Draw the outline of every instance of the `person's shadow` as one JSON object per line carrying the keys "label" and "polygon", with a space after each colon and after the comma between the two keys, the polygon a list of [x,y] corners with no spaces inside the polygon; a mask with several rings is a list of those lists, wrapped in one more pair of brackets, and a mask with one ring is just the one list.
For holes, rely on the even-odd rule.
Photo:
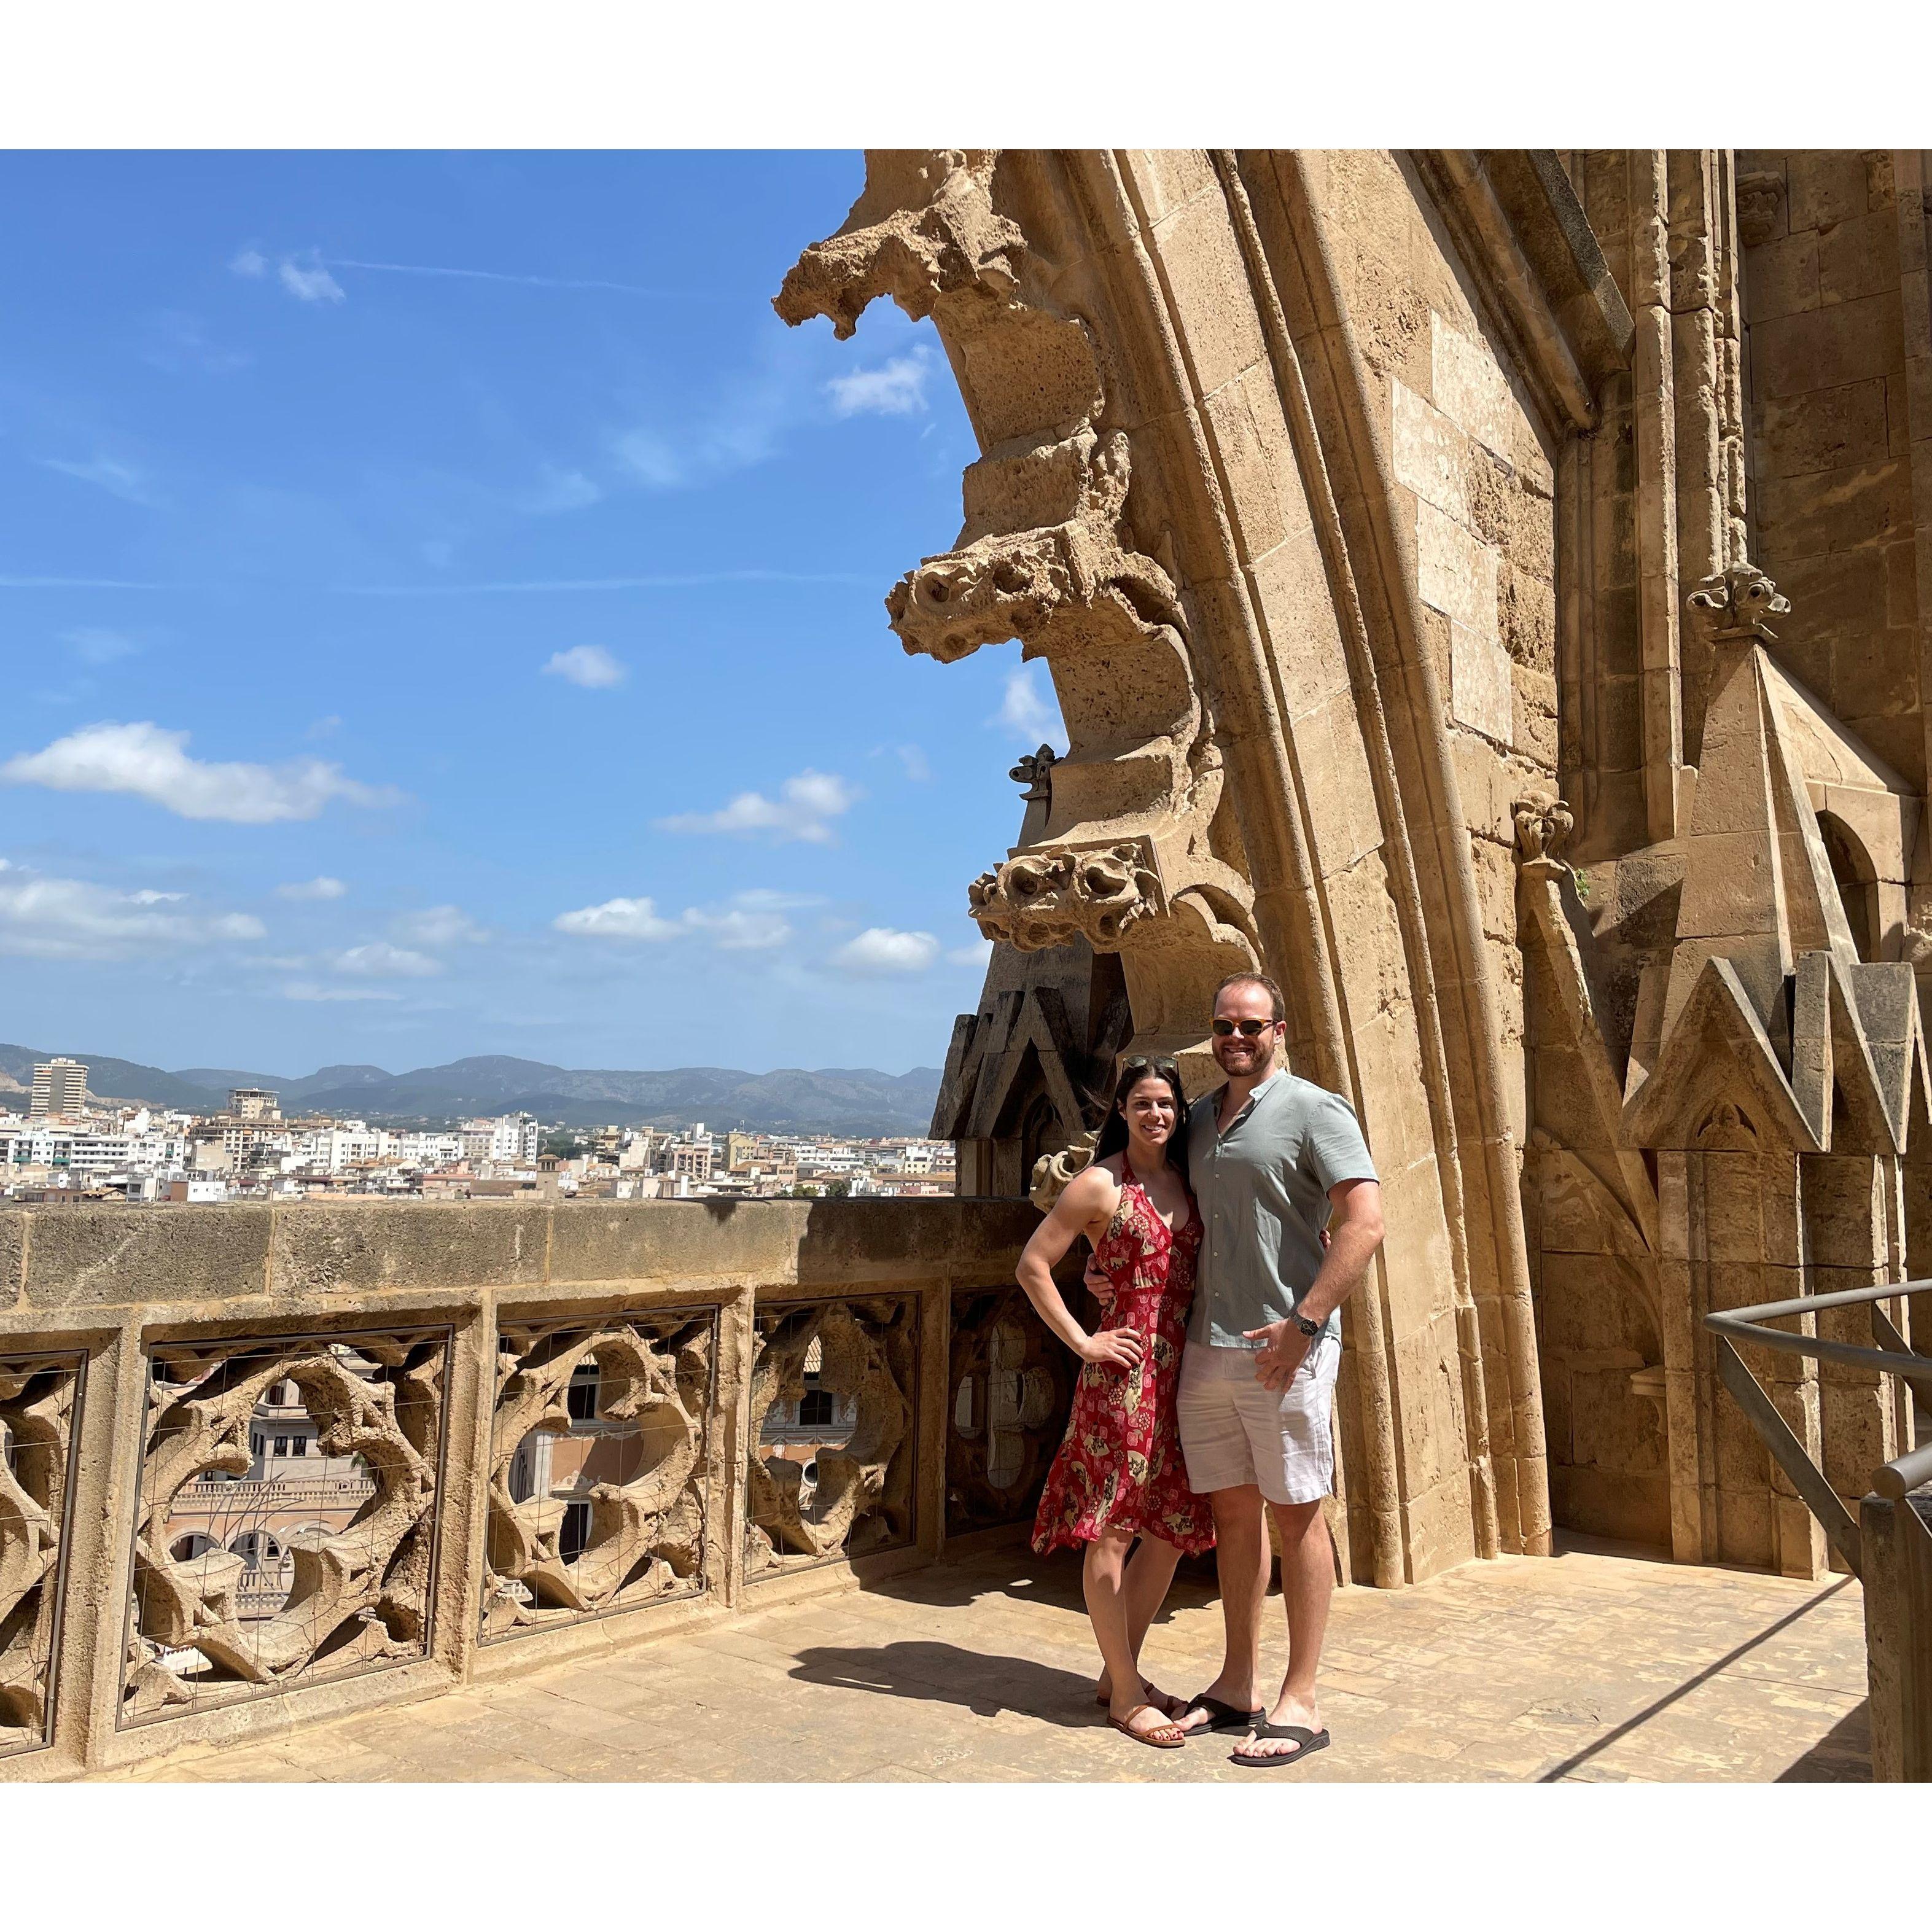
{"label": "person's shadow", "polygon": [[1094,1701],[1094,1678],[1024,1658],[972,1652],[942,1641],[904,1640],[872,1647],[814,1646],[801,1652],[789,1676],[802,1682],[864,1690],[920,1701],[950,1702],[985,1718],[1008,1711],[1068,1728],[1085,1726],[1102,1720]]}

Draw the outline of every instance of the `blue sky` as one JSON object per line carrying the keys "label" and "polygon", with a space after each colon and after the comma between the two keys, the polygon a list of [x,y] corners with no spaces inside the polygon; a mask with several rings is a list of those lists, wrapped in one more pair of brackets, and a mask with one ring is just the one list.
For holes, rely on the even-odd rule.
{"label": "blue sky", "polygon": [[405,1067],[482,1052],[608,1066],[936,1064],[983,970],[964,887],[1010,842],[1022,809],[1007,766],[1056,728],[1046,676],[1010,645],[946,668],[902,652],[880,600],[904,568],[953,542],[972,438],[934,335],[879,304],[843,346],[823,322],[787,330],[769,302],[800,248],[837,227],[862,181],[856,154],[14,154],[2,158],[10,292],[0,310],[0,634],[8,700],[0,729],[0,1038],[150,1060],[302,1073],[331,1061]]}

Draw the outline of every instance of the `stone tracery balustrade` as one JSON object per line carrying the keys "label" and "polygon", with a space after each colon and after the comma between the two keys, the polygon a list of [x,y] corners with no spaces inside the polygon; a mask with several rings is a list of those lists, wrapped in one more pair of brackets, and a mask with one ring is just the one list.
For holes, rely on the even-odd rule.
{"label": "stone tracery balustrade", "polygon": [[73,1425],[82,1371],[82,1358],[75,1355],[0,1355],[0,1754],[44,1742],[52,1693],[58,1593],[74,1446]]}
{"label": "stone tracery balustrade", "polygon": [[[592,1323],[507,1322],[498,1332],[498,1390],[493,1426],[482,1627],[485,1640],[703,1591],[710,1438],[715,1426],[717,1312],[715,1309],[605,1317]],[[557,1449],[573,1449],[571,1494],[551,1480]],[[571,1406],[574,1385],[594,1391],[594,1416],[586,1418]],[[578,1425],[588,1420],[598,1429],[589,1439]]]}
{"label": "stone tracery balustrade", "polygon": [[952,1534],[1030,1521],[1046,1472],[1064,1433],[1075,1382],[1073,1358],[1034,1314],[1023,1291],[1016,1286],[953,1298],[946,1462],[946,1528]]}
{"label": "stone tracery balustrade", "polygon": [[[447,1329],[345,1336],[290,1336],[155,1346],[148,1353],[148,1430],[134,1544],[133,1594],[121,1718],[126,1723],[427,1654]],[[182,1546],[204,1539],[202,1510],[182,1510],[181,1494],[214,1472],[244,1475],[256,1462],[250,1428],[267,1391],[285,1380],[298,1390],[325,1456],[351,1459],[374,1490],[364,1498],[354,1477],[346,1484],[354,1513],[343,1525],[315,1524],[279,1539],[292,1558],[292,1578],[285,1601],[268,1618],[245,1616],[242,1598],[268,1594],[248,1584],[258,1556],[236,1553],[235,1540],[274,1536],[266,1497],[243,1511],[262,1519],[202,1550]]]}
{"label": "stone tracery balustrade", "polygon": [[[0,1782],[123,1768],[204,1743],[424,1696],[640,1634],[658,1618],[731,1615],[765,1579],[834,1584],[848,1561],[897,1570],[936,1558],[945,1538],[950,1311],[1003,1291],[1037,1216],[1024,1202],[937,1199],[902,1202],[386,1203],[341,1207],[0,1208]],[[554,1452],[541,1495],[516,1460],[533,1435]]]}
{"label": "stone tracery balustrade", "polygon": [[[752,1376],[748,1472],[746,1574],[752,1577],[903,1546],[914,1538],[914,1464],[919,1303],[911,1297],[880,1298],[779,1305],[759,1312]],[[828,1399],[823,1435],[805,1442],[805,1404],[814,1395]],[[796,1410],[798,1423],[782,1429],[778,1419]]]}

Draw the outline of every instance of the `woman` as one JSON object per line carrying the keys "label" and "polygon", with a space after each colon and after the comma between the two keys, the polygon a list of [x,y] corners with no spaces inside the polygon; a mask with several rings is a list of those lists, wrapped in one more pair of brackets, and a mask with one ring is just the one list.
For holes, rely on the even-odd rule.
{"label": "woman", "polygon": [[[1174,1394],[1201,1234],[1198,1213],[1186,1180],[1186,1104],[1173,1061],[1129,1060],[1091,1163],[1070,1181],[1022,1255],[1017,1278],[1042,1319],[1084,1363],[1065,1438],[1043,1487],[1032,1540],[1036,1552],[1084,1543],[1084,1594],[1105,1666],[1097,1695],[1117,1730],[1150,1747],[1178,1748],[1186,1736],[1172,1721],[1186,1706],[1149,1685],[1138,1670],[1139,1648],[1183,1553],[1202,1552],[1214,1544],[1210,1506],[1188,1488],[1175,1424]],[[1083,1233],[1113,1291],[1100,1330],[1089,1335],[1069,1312],[1051,1272]]]}

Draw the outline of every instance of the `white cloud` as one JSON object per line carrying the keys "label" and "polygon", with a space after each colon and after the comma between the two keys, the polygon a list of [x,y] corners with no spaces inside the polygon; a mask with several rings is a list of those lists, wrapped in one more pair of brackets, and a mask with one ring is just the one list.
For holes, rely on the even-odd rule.
{"label": "white cloud", "polygon": [[1000,711],[992,722],[1024,742],[1030,750],[1044,741],[1064,756],[1069,748],[1069,742],[1051,682],[1042,667],[1036,664],[1023,664],[1006,680]]}
{"label": "white cloud", "polygon": [[286,883],[275,887],[276,896],[290,901],[332,901],[345,896],[348,889],[341,880],[328,875],[320,875],[308,881]]}
{"label": "white cloud", "polygon": [[554,653],[542,668],[544,674],[557,676],[585,689],[609,688],[622,683],[628,676],[627,668],[604,646],[592,644],[573,646]]}
{"label": "white cloud", "polygon": [[922,972],[929,968],[940,954],[940,941],[932,934],[922,932],[902,932],[881,926],[867,928],[832,954],[834,962],[854,971],[867,974],[900,974]]}
{"label": "white cloud", "polygon": [[784,782],[777,801],[753,790],[737,794],[716,812],[680,814],[656,821],[658,829],[666,831],[741,834],[770,833],[781,840],[794,839],[820,843],[833,842],[833,820],[850,809],[862,794],[841,776],[808,770]]}
{"label": "white cloud", "polygon": [[824,386],[837,416],[847,417],[858,414],[909,415],[923,412],[928,407],[923,388],[931,368],[931,354],[922,346],[908,356],[893,358],[878,368],[853,371],[832,377]]}
{"label": "white cloud", "polygon": [[338,766],[308,758],[273,767],[257,764],[203,762],[187,754],[188,732],[167,730],[148,721],[127,724],[106,722],[83,728],[35,753],[19,754],[0,766],[0,782],[40,784],[56,790],[133,794],[189,819],[258,824],[315,818],[333,799],[368,807],[399,802],[401,795],[392,788],[369,786],[345,777]]}
{"label": "white cloud", "polygon": [[282,286],[304,303],[322,302],[341,303],[346,299],[344,290],[318,260],[306,268],[292,258],[286,257],[280,263],[278,272]]}
{"label": "white cloud", "polygon": [[908,778],[919,783],[930,782],[934,776],[928,758],[922,747],[916,744],[908,743],[896,746],[896,752]]}
{"label": "white cloud", "polygon": [[254,941],[266,936],[262,921],[248,914],[209,914],[166,910],[187,903],[187,895],[147,890],[124,893],[91,882],[48,876],[0,860],[0,952],[56,959],[106,959],[148,956],[155,952],[229,941]]}
{"label": "white cloud", "polygon": [[784,944],[794,936],[790,923],[778,913],[734,907],[717,911],[693,908],[684,914],[684,922],[694,929],[710,934],[722,950],[764,950]]}
{"label": "white cloud", "polygon": [[308,727],[304,735],[312,740],[320,740],[334,735],[340,728],[343,719],[337,714],[329,714],[317,719]]}
{"label": "white cloud", "polygon": [[682,929],[679,922],[659,916],[651,898],[620,898],[565,913],[552,921],[554,929],[572,934],[652,940],[670,938]]}
{"label": "white cloud", "polygon": [[422,978],[436,976],[445,970],[440,962],[422,952],[379,940],[365,943],[334,954],[329,962],[336,970],[361,976],[385,978]]}
{"label": "white cloud", "polygon": [[101,454],[85,462],[52,458],[41,459],[42,466],[91,484],[124,501],[143,505],[151,504],[146,475],[134,465]]}
{"label": "white cloud", "polygon": [[691,907],[674,917],[660,914],[650,898],[618,898],[562,914],[552,922],[556,929],[573,934],[659,942],[692,935],[706,936],[722,950],[763,950],[787,944],[794,935],[784,912],[819,902],[814,897],[756,889],[737,893],[724,906]]}
{"label": "white cloud", "polygon": [[138,642],[122,633],[106,628],[83,627],[68,630],[59,634],[75,657],[89,666],[102,667],[136,653],[142,648]]}
{"label": "white cloud", "polygon": [[560,469],[548,464],[544,466],[538,484],[521,500],[521,507],[527,512],[536,514],[555,514],[590,506],[601,500],[604,493],[600,486],[580,470]]}
{"label": "white cloud", "polygon": [[455,904],[446,904],[399,916],[392,922],[391,930],[396,938],[410,945],[438,948],[464,943],[480,943],[488,938],[488,932]]}
{"label": "white cloud", "polygon": [[290,983],[284,988],[284,996],[292,1000],[312,1002],[395,1000],[402,996],[392,991],[370,988],[335,986],[300,982]]}
{"label": "white cloud", "polygon": [[244,248],[232,259],[229,265],[231,272],[246,278],[260,278],[266,274],[268,265],[264,256],[254,248]]}
{"label": "white cloud", "polygon": [[994,949],[992,941],[982,939],[959,948],[950,950],[945,955],[950,964],[983,970],[990,960]]}

